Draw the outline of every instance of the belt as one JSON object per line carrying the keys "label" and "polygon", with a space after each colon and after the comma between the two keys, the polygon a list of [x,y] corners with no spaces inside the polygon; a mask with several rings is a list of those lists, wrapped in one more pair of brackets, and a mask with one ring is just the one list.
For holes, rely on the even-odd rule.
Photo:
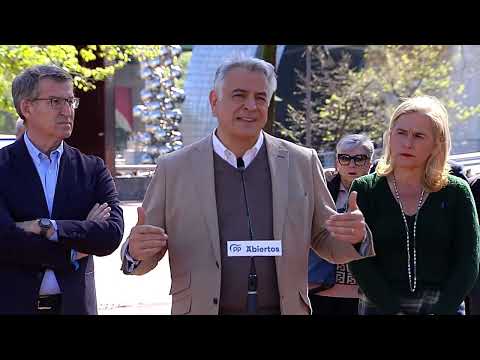
{"label": "belt", "polygon": [[57,294],[55,295],[39,295],[38,299],[37,300],[37,312],[42,313],[50,313],[54,314],[60,312],[62,296],[61,294]]}

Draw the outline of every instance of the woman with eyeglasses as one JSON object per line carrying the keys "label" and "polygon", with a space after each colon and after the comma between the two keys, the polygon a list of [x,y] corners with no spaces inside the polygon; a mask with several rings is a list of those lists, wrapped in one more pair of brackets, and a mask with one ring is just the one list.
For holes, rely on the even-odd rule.
{"label": "woman with eyeglasses", "polygon": [[348,264],[360,287],[359,314],[364,315],[389,314],[465,314],[464,300],[477,278],[479,266],[479,226],[472,194],[466,181],[450,174],[447,161],[451,146],[447,110],[437,98],[429,96],[418,96],[404,101],[394,110],[385,139],[384,154],[377,167],[377,172],[355,180],[350,191],[356,191],[358,204],[373,235],[376,256],[365,260]]}
{"label": "woman with eyeglasses", "polygon": [[[310,250],[309,257],[309,297],[311,302],[313,315],[356,315],[358,311],[358,285],[345,264],[335,265],[327,262]],[[353,134],[345,136],[338,141],[336,148],[336,172],[332,175],[327,175],[327,186],[339,212],[345,212],[348,202],[348,194],[352,181],[358,177],[368,174],[375,147],[368,137],[364,135]]]}

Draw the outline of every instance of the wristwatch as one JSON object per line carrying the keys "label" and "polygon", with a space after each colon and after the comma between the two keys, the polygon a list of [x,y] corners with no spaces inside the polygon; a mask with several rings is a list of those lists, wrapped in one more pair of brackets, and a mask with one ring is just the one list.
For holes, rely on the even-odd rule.
{"label": "wristwatch", "polygon": [[47,232],[51,229],[53,225],[50,220],[50,219],[45,218],[41,218],[38,220],[38,224],[40,227],[40,235],[44,237],[46,237]]}

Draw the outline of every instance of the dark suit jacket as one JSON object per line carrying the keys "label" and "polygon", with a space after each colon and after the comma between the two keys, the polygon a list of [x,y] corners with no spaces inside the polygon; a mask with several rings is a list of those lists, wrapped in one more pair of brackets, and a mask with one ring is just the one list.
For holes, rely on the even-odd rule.
{"label": "dark suit jacket", "polygon": [[339,194],[341,179],[339,174],[337,172],[331,180],[327,181],[327,187],[335,203],[337,200],[338,194]]}
{"label": "dark suit jacket", "polygon": [[[119,202],[113,179],[100,158],[83,154],[77,149],[64,144],[64,151],[61,159],[52,212],[50,216],[39,176],[22,137],[20,140],[0,150],[0,313],[34,313],[39,291],[45,268],[53,269],[63,294],[62,314],[97,314],[93,256],[89,256],[79,260],[79,268],[76,272],[70,261],[70,249],[99,256],[110,255],[119,245],[123,235],[123,214]],[[26,232],[16,227],[15,222],[31,220],[43,217],[56,220],[58,227],[58,242],[51,241],[38,235]],[[107,221],[85,221],[86,217],[94,204],[108,202],[112,213]]]}

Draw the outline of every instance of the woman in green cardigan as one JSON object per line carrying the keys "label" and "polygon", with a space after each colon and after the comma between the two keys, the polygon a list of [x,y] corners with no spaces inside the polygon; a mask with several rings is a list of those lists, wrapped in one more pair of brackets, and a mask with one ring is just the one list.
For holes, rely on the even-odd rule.
{"label": "woman in green cardigan", "polygon": [[352,183],[351,191],[357,191],[357,202],[373,235],[376,256],[353,262],[349,266],[360,287],[359,315],[384,314],[464,314],[464,299],[474,284],[479,270],[479,224],[472,194],[467,183],[463,180],[448,174],[449,168],[447,161],[451,146],[447,109],[433,96],[418,96],[404,101],[395,110],[391,118],[384,146],[385,151],[375,173],[357,179]]}

